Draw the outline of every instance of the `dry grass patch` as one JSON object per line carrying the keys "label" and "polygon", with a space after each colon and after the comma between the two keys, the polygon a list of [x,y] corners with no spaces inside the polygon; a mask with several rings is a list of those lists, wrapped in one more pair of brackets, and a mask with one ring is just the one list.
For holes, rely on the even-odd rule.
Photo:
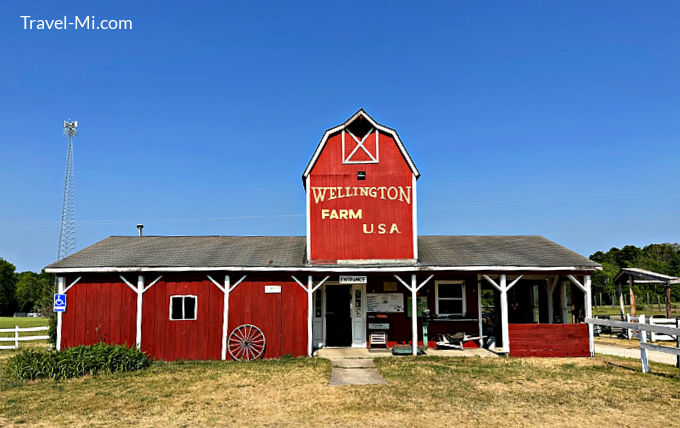
{"label": "dry grass patch", "polygon": [[[630,349],[640,349],[640,343],[639,339],[635,339],[631,340],[612,337],[604,337],[603,336],[594,338],[595,344],[611,345],[625,348]],[[666,344],[662,342],[658,344]],[[670,345],[674,347],[674,344]]]}
{"label": "dry grass patch", "polygon": [[193,362],[157,363],[145,371],[68,380],[58,383],[43,381],[29,383],[4,380],[0,384],[0,424],[63,425],[182,426],[231,425],[395,426],[435,424],[444,425],[510,424],[515,425],[570,425],[597,424],[633,426],[668,425],[675,420],[674,412],[680,403],[680,382],[672,376],[677,372],[673,366],[652,365],[655,374],[644,375],[639,372],[639,361],[600,356],[590,359],[496,359],[436,357],[426,358],[378,358],[375,363],[389,385],[327,387],[330,365],[328,360],[301,358],[246,363],[226,362]]}

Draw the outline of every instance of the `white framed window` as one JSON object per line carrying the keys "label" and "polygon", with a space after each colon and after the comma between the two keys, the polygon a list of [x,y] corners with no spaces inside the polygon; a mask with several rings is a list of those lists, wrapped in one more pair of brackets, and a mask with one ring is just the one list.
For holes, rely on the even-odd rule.
{"label": "white framed window", "polygon": [[466,311],[465,286],[465,282],[461,280],[443,280],[441,281],[435,281],[435,310],[437,315],[465,315]]}
{"label": "white framed window", "polygon": [[197,320],[197,295],[172,295],[170,298],[170,306],[169,310],[170,320]]}

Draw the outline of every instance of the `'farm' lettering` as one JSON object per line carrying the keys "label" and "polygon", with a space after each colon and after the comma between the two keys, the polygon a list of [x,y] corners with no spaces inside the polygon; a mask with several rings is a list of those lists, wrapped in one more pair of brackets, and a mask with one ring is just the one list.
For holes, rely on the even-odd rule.
{"label": "'farm' lettering", "polygon": [[321,218],[324,219],[348,220],[357,219],[362,219],[362,209],[359,209],[356,211],[352,209],[342,209],[338,210],[332,209],[321,209]]}
{"label": "'farm' lettering", "polygon": [[411,201],[411,186],[392,186],[388,187],[384,186],[376,187],[354,187],[348,186],[344,187],[338,186],[334,187],[311,187],[313,194],[315,203],[323,202],[327,200],[355,197],[367,197],[385,200],[397,200],[410,205]]}

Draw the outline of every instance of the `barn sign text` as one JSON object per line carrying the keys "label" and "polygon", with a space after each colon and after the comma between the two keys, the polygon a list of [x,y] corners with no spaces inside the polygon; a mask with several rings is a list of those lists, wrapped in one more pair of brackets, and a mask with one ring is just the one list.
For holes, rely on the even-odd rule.
{"label": "barn sign text", "polygon": [[410,205],[411,201],[411,186],[382,186],[376,187],[334,186],[332,187],[311,187],[314,197],[315,203],[323,202],[327,200],[356,197],[367,197],[385,200],[398,200]]}

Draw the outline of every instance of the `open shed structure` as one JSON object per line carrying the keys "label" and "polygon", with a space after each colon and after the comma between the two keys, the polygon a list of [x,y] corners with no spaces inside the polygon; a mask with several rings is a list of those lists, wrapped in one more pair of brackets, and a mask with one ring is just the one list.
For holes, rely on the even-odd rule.
{"label": "open shed structure", "polygon": [[621,268],[614,279],[614,283],[618,285],[620,308],[622,316],[624,312],[623,303],[623,297],[622,284],[628,283],[630,299],[631,315],[636,317],[636,298],[634,292],[634,285],[656,285],[660,284],[664,286],[664,296],[665,302],[666,318],[671,318],[671,285],[680,284],[680,278],[666,275],[651,271],[635,268]]}
{"label": "open shed structure", "polygon": [[[600,265],[541,236],[418,236],[416,184],[420,174],[395,130],[380,125],[361,109],[345,122],[325,132],[302,176],[306,197],[307,232],[305,236],[112,236],[46,267],[46,271],[58,274],[59,291],[67,294],[67,311],[58,315],[57,348],[100,342],[135,345],[157,360],[274,358],[284,355],[310,355],[319,347],[368,347],[379,338],[388,346],[407,344],[416,355],[418,346],[435,346],[433,338],[440,334],[463,333],[480,338],[466,346],[480,346],[493,338],[498,351],[519,356],[588,356],[593,354],[592,329],[579,321],[591,315],[591,275]],[[427,319],[430,339],[424,344],[421,325]],[[492,308],[484,308],[483,301],[493,301]]]}

